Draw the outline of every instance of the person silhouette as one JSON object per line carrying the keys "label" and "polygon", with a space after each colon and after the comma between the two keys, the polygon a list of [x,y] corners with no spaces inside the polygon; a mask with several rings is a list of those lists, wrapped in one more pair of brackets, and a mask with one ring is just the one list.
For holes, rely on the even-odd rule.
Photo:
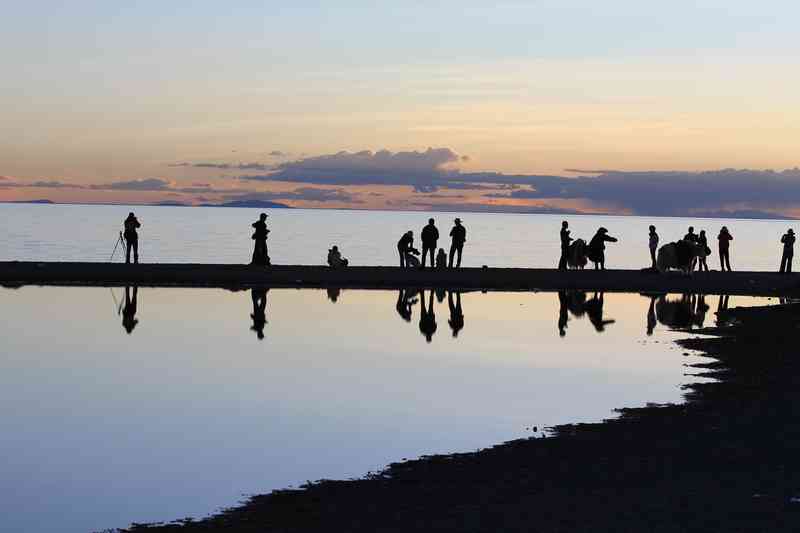
{"label": "person silhouette", "polygon": [[614,319],[604,320],[603,316],[604,298],[604,292],[595,292],[592,298],[587,301],[584,305],[589,320],[599,333],[605,331],[605,326],[615,323]]}
{"label": "person silhouette", "polygon": [[605,242],[618,242],[618,239],[607,235],[608,231],[606,228],[602,227],[597,230],[595,235],[591,240],[588,247],[588,258],[595,263],[595,270],[605,270],[604,262],[605,264]]}
{"label": "person silhouette", "polygon": [[268,216],[266,213],[261,213],[258,221],[254,222],[252,226],[255,230],[251,238],[255,241],[251,264],[261,266],[266,266],[270,265],[270,261],[267,248],[267,236],[270,231],[266,225],[266,220]]}
{"label": "person silhouette", "polygon": [[573,240],[570,236],[570,231],[568,228],[568,221],[562,221],[562,224],[560,232],[560,238],[561,254],[558,266],[558,270],[566,270],[567,268],[569,250],[570,242]]}
{"label": "person silhouette", "polygon": [[424,269],[428,252],[430,255],[430,260],[431,268],[435,268],[435,255],[439,233],[434,224],[434,219],[430,218],[427,225],[423,228],[421,233],[422,247],[422,259],[420,268]]}
{"label": "person silhouette", "polygon": [[250,316],[253,322],[253,324],[250,329],[255,332],[259,340],[264,340],[264,328],[267,322],[266,317],[267,294],[268,290],[267,288],[251,288],[251,298],[253,306],[253,311]]}
{"label": "person silhouette", "polygon": [[436,258],[436,270],[443,270],[447,268],[447,256],[443,248],[439,248]]}
{"label": "person silhouette", "polygon": [[655,270],[657,266],[656,254],[659,242],[659,237],[656,231],[656,227],[653,225],[649,225],[649,248],[652,265],[651,268]]}
{"label": "person silhouette", "polygon": [[333,245],[328,251],[327,260],[328,265],[332,268],[340,268],[347,267],[349,263],[348,259],[342,257],[337,245]]}
{"label": "person silhouette", "polygon": [[793,249],[796,238],[795,240],[794,230],[790,228],[781,238],[781,243],[783,243],[783,250],[779,272],[782,273],[792,273]]}
{"label": "person silhouette", "polygon": [[464,326],[464,318],[461,301],[461,291],[455,291],[455,302],[454,299],[454,291],[450,290],[448,293],[448,305],[450,313],[450,319],[447,321],[451,328],[453,337],[456,338],[461,330]]}
{"label": "person silhouette", "polygon": [[720,294],[718,298],[718,303],[716,313],[717,316],[716,321],[716,326],[721,326],[727,324],[728,318],[723,315],[728,311],[729,305],[729,294]]}
{"label": "person silhouette", "polygon": [[733,238],[726,226],[723,226],[718,236],[718,244],[721,267],[721,271],[725,271],[727,265],[727,271],[731,271],[729,254],[730,242]]}
{"label": "person silhouette", "polygon": [[451,238],[451,244],[449,254],[448,268],[453,268],[454,257],[457,253],[456,269],[460,267],[461,263],[463,248],[466,238],[466,230],[460,218],[455,218],[454,222],[454,226],[451,230],[450,234]]}
{"label": "person silhouette", "polygon": [[419,254],[419,251],[413,247],[413,232],[409,230],[410,231],[405,232],[398,242],[397,247],[400,259],[400,267],[404,268],[409,265],[407,259],[412,254]]}
{"label": "person silhouette", "polygon": [[138,234],[137,230],[141,225],[133,212],[130,212],[124,223],[124,230],[123,234],[126,244],[126,264],[130,264],[131,252],[133,249],[134,260],[134,264],[138,264]]}
{"label": "person silhouette", "polygon": [[423,289],[420,293],[420,301],[421,311],[419,323],[420,332],[425,336],[428,343],[432,342],[432,337],[436,331],[437,327],[434,309],[434,290],[429,290],[429,303],[427,309],[425,303],[425,294]]}
{"label": "person silhouette", "polygon": [[687,233],[684,237],[683,240],[689,241],[690,242],[697,243],[699,238],[697,234],[694,233],[694,227],[690,226]]}
{"label": "person silhouette", "polygon": [[396,305],[396,310],[402,319],[407,322],[411,322],[412,316],[412,307],[417,301],[414,296],[416,292],[415,290],[407,289],[399,289]]}
{"label": "person silhouette", "polygon": [[657,319],[655,309],[655,304],[658,297],[657,295],[651,295],[648,309],[647,314],[647,328],[646,332],[647,336],[652,336],[654,330],[657,324]]}
{"label": "person silhouette", "polygon": [[705,294],[698,294],[695,296],[693,318],[693,322],[697,327],[702,328],[704,324],[705,320],[706,314],[710,307],[706,304],[705,299]]}
{"label": "person silhouette", "polygon": [[568,320],[569,300],[569,296],[568,292],[563,290],[558,292],[559,306],[559,310],[558,329],[560,337],[565,337]]}
{"label": "person silhouette", "polygon": [[122,324],[128,335],[130,335],[140,320],[135,318],[136,312],[137,314],[138,286],[133,286],[132,297],[131,294],[130,287],[126,286],[125,289],[125,293],[124,306],[122,310]]}
{"label": "person silhouette", "polygon": [[699,262],[698,265],[698,271],[709,271],[709,268],[707,264],[707,257],[711,250],[708,246],[707,236],[705,230],[701,230],[698,236],[697,243],[702,249],[697,257]]}

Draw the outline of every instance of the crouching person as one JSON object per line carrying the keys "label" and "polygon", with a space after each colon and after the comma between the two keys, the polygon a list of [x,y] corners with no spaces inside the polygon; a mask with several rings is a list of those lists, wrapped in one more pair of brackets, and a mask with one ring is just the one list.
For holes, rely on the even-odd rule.
{"label": "crouching person", "polygon": [[448,258],[446,253],[443,248],[439,248],[436,258],[436,270],[442,270],[447,269],[448,265]]}
{"label": "crouching person", "polygon": [[327,261],[330,267],[334,268],[338,268],[347,267],[349,263],[347,259],[342,257],[337,245],[335,245],[330,249],[328,250],[328,254]]}

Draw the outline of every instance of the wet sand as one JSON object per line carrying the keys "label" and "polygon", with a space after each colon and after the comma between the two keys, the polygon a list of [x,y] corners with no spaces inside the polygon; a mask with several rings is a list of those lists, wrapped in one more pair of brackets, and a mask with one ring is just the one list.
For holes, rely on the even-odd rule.
{"label": "wet sand", "polygon": [[152,527],[134,526],[130,531],[154,531],[397,532],[420,531],[472,532],[523,531],[651,531],[655,532],[716,531],[800,531],[800,360],[797,356],[797,334],[800,329],[800,305],[728,310],[718,318],[729,325],[704,330],[712,336],[696,337],[680,342],[686,348],[706,352],[709,361],[686,370],[719,380],[687,386],[685,404],[620,410],[619,417],[602,423],[558,426],[547,437],[517,440],[474,453],[426,457],[390,465],[386,470],[359,480],[317,482],[297,490],[274,491],[202,521]]}
{"label": "wet sand", "polygon": [[434,270],[402,269],[398,267],[353,267],[334,269],[322,266],[288,266],[257,267],[246,265],[182,264],[147,264],[133,265],[102,263],[0,262],[0,285],[11,286],[30,284],[47,285],[129,285],[152,286],[220,287],[264,286],[269,287],[332,287],[362,289],[438,287],[495,290],[583,290],[636,292],[713,293],[760,295],[787,295],[800,293],[800,278],[796,274],[786,275],[770,272],[697,272],[689,276],[676,272],[661,274],[647,270],[563,271],[552,269],[468,268],[453,270]]}

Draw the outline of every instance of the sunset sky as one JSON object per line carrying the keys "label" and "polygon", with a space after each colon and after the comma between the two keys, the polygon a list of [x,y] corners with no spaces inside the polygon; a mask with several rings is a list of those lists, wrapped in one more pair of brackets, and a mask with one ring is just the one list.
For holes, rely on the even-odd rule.
{"label": "sunset sky", "polygon": [[797,38],[800,4],[795,1],[547,1],[266,2],[117,2],[99,1],[47,2],[34,0],[5,6],[0,45],[3,80],[0,91],[0,202],[43,198],[66,202],[209,203],[259,199],[306,207],[602,212],[668,215],[800,216],[800,45]]}

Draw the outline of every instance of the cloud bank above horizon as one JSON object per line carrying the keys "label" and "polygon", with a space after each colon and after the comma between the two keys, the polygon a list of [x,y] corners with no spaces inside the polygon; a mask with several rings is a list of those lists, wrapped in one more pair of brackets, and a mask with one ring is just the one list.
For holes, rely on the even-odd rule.
{"label": "cloud bank above horizon", "polygon": [[[669,216],[773,218],[797,216],[800,203],[800,168],[776,171],[728,168],[710,171],[637,171],[564,169],[568,173],[582,173],[577,175],[506,174],[499,172],[464,172],[458,165],[470,159],[450,148],[440,147],[417,151],[366,150],[309,156],[272,165],[265,163],[202,163],[182,162],[179,167],[189,174],[212,169],[231,172],[207,182],[154,178],[112,181],[85,185],[54,180],[23,181],[8,179],[0,180],[0,189],[43,189],[114,193],[143,193],[163,201],[159,196],[170,195],[170,200],[198,203],[241,201],[285,202],[291,205],[397,209],[460,210],[532,213],[597,213]],[[267,169],[267,172],[245,174],[241,172]]]}

